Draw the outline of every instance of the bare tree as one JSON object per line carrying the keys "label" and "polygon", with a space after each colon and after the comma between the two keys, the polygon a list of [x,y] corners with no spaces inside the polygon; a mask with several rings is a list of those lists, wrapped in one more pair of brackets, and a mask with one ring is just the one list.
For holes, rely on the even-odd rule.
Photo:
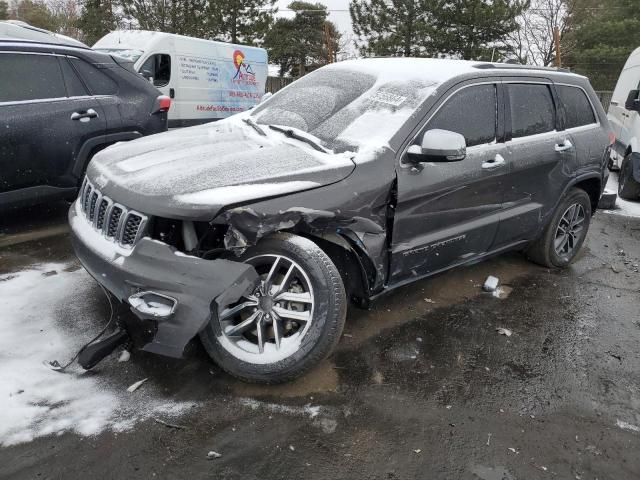
{"label": "bare tree", "polygon": [[558,30],[561,41],[561,56],[567,55],[571,50],[571,45],[567,42],[562,40],[565,32],[569,30],[571,13],[577,0],[532,0],[529,9],[525,10],[517,20],[519,28],[508,36],[507,45],[507,50],[514,59],[521,63],[542,66],[552,65],[555,59],[556,51],[554,40],[554,29]]}

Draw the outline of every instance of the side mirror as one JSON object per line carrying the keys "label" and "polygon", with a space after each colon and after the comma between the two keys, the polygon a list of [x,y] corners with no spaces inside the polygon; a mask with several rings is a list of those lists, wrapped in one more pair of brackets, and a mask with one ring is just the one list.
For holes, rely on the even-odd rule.
{"label": "side mirror", "polygon": [[632,111],[640,111],[640,101],[638,97],[640,92],[640,90],[631,90],[628,95],[627,99],[625,103],[625,109]]}
{"label": "side mirror", "polygon": [[443,162],[462,161],[466,156],[466,142],[464,136],[458,133],[446,130],[438,129],[433,129],[425,132],[420,145],[411,145],[407,151],[409,159],[415,162]]}

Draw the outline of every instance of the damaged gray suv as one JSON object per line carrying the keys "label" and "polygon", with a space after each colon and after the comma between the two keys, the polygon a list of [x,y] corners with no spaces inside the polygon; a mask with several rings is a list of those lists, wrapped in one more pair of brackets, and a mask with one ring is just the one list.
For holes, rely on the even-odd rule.
{"label": "damaged gray suv", "polygon": [[143,350],[179,358],[190,339],[199,336],[207,352],[224,370],[246,381],[273,383],[294,379],[329,354],[339,341],[349,302],[362,307],[382,294],[422,278],[508,250],[524,250],[532,260],[549,267],[566,267],[579,252],[606,181],[611,132],[604,112],[586,78],[563,71],[474,62],[422,59],[367,59],[332,64],[303,77],[252,110],[215,123],[165,133],[110,147],[94,156],[80,193],[69,213],[75,251],[88,272],[136,315],[124,315],[121,327]]}

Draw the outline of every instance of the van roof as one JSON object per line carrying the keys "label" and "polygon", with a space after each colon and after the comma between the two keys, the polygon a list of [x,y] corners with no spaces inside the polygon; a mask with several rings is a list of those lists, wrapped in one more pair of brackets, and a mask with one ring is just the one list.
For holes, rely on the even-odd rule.
{"label": "van roof", "polygon": [[168,39],[177,39],[195,42],[200,42],[208,44],[217,44],[223,46],[237,46],[246,49],[264,49],[247,45],[238,45],[220,41],[208,40],[176,34],[153,31],[141,30],[117,30],[109,33],[96,42],[93,46],[94,49],[126,49],[147,51],[153,48],[154,45]]}

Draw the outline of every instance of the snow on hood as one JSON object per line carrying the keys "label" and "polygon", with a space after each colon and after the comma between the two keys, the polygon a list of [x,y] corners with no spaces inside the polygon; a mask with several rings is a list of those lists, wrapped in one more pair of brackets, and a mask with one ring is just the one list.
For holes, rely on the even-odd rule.
{"label": "snow on hood", "polygon": [[240,115],[222,121],[145,137],[131,142],[119,143],[98,153],[91,162],[87,172],[89,180],[104,194],[116,201],[147,214],[184,218],[199,218],[204,215],[213,216],[219,208],[240,201],[256,200],[270,196],[292,193],[334,183],[348,176],[354,168],[350,153],[329,154],[316,151],[311,146],[266,128],[267,136],[262,136],[241,121]]}

